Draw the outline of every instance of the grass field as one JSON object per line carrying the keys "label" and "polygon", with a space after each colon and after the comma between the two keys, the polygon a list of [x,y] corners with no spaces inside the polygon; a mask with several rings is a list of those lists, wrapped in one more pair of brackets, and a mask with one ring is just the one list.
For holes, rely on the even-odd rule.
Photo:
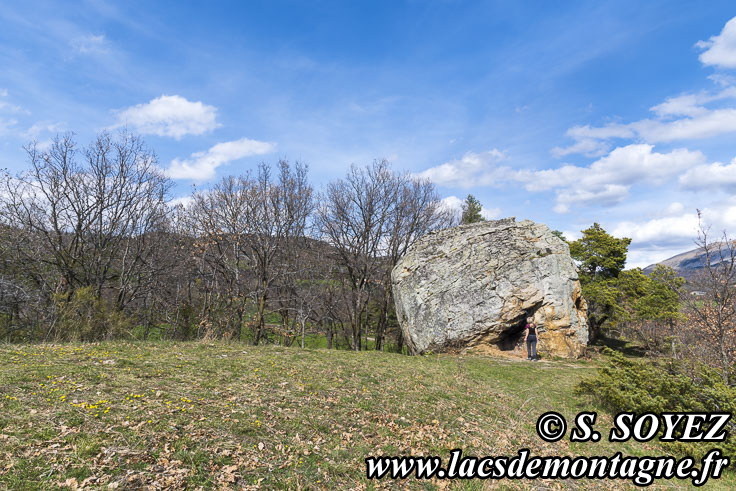
{"label": "grass field", "polygon": [[[57,487],[102,489],[171,488],[405,488],[604,489],[634,487],[624,481],[402,481],[369,482],[365,477],[365,456],[403,454],[449,456],[450,449],[461,448],[466,455],[513,455],[524,446],[536,455],[612,455],[618,451],[631,455],[667,454],[656,444],[571,443],[567,439],[545,444],[533,429],[538,415],[556,409],[570,421],[578,411],[595,409],[591,401],[573,394],[573,386],[596,369],[593,362],[561,360],[534,363],[505,359],[450,355],[411,357],[388,353],[249,346],[236,343],[112,343],[21,346],[0,345],[0,487],[15,489],[47,489]],[[704,488],[709,489],[736,489],[733,473]],[[688,488],[688,482],[659,482],[653,488]],[[612,422],[606,417],[595,426],[605,435]]]}

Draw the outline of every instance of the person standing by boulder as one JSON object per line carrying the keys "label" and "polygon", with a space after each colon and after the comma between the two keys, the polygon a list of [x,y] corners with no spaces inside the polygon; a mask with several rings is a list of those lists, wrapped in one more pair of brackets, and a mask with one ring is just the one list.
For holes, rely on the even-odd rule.
{"label": "person standing by boulder", "polygon": [[533,361],[537,361],[536,344],[537,346],[537,326],[533,321],[533,317],[527,318],[527,323],[525,327],[526,334],[525,335],[525,340],[527,348],[528,356],[528,360]]}

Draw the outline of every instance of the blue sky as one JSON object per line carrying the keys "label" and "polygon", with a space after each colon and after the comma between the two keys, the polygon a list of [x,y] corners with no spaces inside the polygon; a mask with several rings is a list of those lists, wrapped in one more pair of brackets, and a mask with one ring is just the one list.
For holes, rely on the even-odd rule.
{"label": "blue sky", "polygon": [[261,161],[298,160],[308,163],[316,187],[343,175],[348,166],[386,157],[396,169],[433,179],[449,207],[471,193],[480,199],[489,218],[514,216],[542,222],[571,236],[596,221],[616,235],[632,237],[629,266],[642,266],[692,248],[698,208],[715,231],[726,229],[736,236],[736,19],[734,2],[624,2],[313,1],[186,2],[3,2],[0,8],[0,167],[17,173],[27,165],[22,146],[33,139],[44,145],[58,132],[75,131],[80,142],[88,142],[99,130],[123,127],[142,134],[176,184],[175,195],[180,197],[225,175],[243,173]]}

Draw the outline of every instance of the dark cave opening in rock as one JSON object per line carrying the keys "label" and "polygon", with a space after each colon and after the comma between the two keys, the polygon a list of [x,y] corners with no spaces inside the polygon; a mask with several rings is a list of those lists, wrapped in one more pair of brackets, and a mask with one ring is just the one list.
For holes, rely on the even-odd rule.
{"label": "dark cave opening in rock", "polygon": [[526,319],[534,316],[535,310],[527,312],[516,321],[512,326],[501,332],[499,341],[497,343],[499,350],[504,351],[525,350],[524,343]]}
{"label": "dark cave opening in rock", "polygon": [[524,321],[518,324],[501,332],[500,339],[497,344],[498,348],[502,351],[512,351],[520,347],[523,343],[525,334],[524,330],[526,322]]}

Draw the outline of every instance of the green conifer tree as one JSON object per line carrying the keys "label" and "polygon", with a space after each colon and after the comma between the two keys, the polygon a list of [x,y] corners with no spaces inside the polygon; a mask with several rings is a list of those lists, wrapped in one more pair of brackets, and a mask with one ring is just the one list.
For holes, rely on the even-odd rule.
{"label": "green conifer tree", "polygon": [[462,211],[461,224],[467,224],[485,221],[481,214],[482,206],[480,202],[471,194],[469,194],[462,206]]}

